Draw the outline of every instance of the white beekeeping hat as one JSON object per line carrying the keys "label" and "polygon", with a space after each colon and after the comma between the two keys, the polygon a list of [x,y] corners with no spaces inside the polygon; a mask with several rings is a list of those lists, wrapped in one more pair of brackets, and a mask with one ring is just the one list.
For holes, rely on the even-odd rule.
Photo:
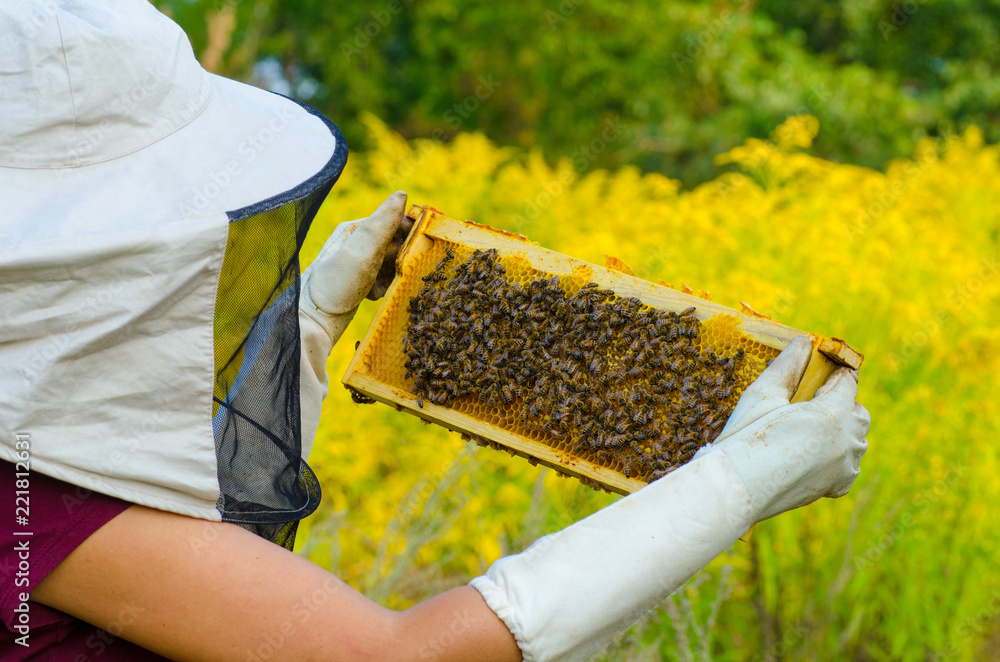
{"label": "white beekeeping hat", "polygon": [[31,468],[78,485],[153,507],[209,519],[237,521],[276,541],[289,544],[296,520],[315,509],[319,496],[314,477],[301,458],[298,391],[298,250],[317,208],[344,167],[348,150],[337,127],[310,108],[288,98],[210,74],[200,67],[182,30],[145,0],[53,0],[0,5],[0,205],[0,458],[15,461],[15,433],[30,439]]}

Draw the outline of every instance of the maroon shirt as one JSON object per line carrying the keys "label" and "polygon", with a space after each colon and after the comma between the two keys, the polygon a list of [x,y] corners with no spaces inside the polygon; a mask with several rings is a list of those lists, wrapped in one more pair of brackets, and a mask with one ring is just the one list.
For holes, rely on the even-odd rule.
{"label": "maroon shirt", "polygon": [[33,471],[29,472],[27,485],[28,497],[26,523],[16,518],[25,516],[25,502],[17,500],[19,487],[14,464],[0,460],[0,607],[0,661],[17,662],[28,660],[55,662],[86,662],[161,661],[166,659],[115,636],[115,627],[103,630],[59,611],[34,602],[21,602],[22,594],[27,594],[67,556],[93,533],[132,504],[115,498],[87,490]]}

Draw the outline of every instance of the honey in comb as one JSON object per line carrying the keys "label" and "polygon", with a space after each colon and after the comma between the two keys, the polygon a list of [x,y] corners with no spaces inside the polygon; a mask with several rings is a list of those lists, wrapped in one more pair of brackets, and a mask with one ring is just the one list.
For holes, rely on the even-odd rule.
{"label": "honey in comb", "polygon": [[[417,395],[419,406],[425,401],[449,407],[643,481],[654,480],[682,464],[718,435],[740,394],[776,352],[742,336],[733,320],[715,318],[700,323],[693,308],[677,313],[651,307],[634,298],[624,298],[596,284],[539,272],[517,256],[501,259],[496,250],[474,251],[446,244],[437,264],[427,264],[420,279],[410,276],[402,354],[406,388]],[[396,325],[404,317],[396,310]]]}

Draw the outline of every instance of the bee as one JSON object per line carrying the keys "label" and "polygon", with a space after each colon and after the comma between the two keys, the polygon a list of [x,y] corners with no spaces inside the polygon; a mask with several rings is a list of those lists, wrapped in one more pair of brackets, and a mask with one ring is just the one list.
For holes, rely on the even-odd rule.
{"label": "bee", "polygon": [[605,311],[599,309],[595,309],[588,314],[588,321],[592,328],[596,328],[604,321],[606,316]]}
{"label": "bee", "polygon": [[646,429],[641,429],[633,433],[634,440],[638,442],[644,441],[648,439],[652,439],[656,437],[656,435],[653,431]]}
{"label": "bee", "polygon": [[376,402],[376,400],[362,393],[351,387],[348,387],[353,401],[358,404],[372,404]]}
{"label": "bee", "polygon": [[690,442],[694,441],[693,435],[685,431],[678,434],[675,440],[675,447],[681,448]]}
{"label": "bee", "polygon": [[616,366],[608,370],[607,374],[608,378],[613,382],[619,382],[625,378],[625,372],[620,366]]}
{"label": "bee", "polygon": [[605,446],[617,449],[621,449],[627,442],[626,436],[622,434],[617,434],[619,435],[614,435],[608,438],[605,443]]}
{"label": "bee", "polygon": [[721,390],[719,391],[718,396],[719,399],[726,399],[730,397],[732,393],[733,389],[733,385],[725,385],[720,387]]}
{"label": "bee", "polygon": [[646,405],[642,405],[636,410],[635,415],[636,419],[643,425],[649,423],[653,417],[653,413],[651,409]]}
{"label": "bee", "polygon": [[694,416],[703,419],[708,416],[711,412],[711,408],[704,404],[695,404],[691,410]]}
{"label": "bee", "polygon": [[681,374],[686,372],[688,365],[686,361],[677,357],[676,359],[672,359],[667,362],[667,367],[673,372],[677,374]]}
{"label": "bee", "polygon": [[626,478],[630,478],[632,474],[633,469],[632,468],[632,457],[626,457],[623,470],[623,474]]}

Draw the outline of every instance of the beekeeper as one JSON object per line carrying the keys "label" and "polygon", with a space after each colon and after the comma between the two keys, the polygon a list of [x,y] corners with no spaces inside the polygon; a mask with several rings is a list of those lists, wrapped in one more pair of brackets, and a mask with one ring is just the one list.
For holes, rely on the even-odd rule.
{"label": "beekeeper", "polygon": [[751,524],[824,497],[846,494],[858,473],[870,416],[855,400],[857,373],[843,368],[808,403],[788,403],[810,354],[810,342],[797,338],[744,394],[719,439],[683,467],[561,532],[544,537],[522,553],[497,560],[482,577],[403,612],[382,608],[292,551],[296,523],[319,505],[319,487],[306,461],[327,389],[326,359],[363,297],[383,290],[403,217],[405,193],[395,192],[368,219],[341,224],[300,279],[297,254],[316,211],[344,168],[348,148],[336,126],[315,111],[290,99],[209,74],[198,65],[183,31],[144,0],[56,0],[0,4],[0,187],[4,198],[0,224],[0,443],[4,517],[0,526],[0,612],[5,626],[0,658],[236,660],[581,660],[591,655],[735,541]]}

